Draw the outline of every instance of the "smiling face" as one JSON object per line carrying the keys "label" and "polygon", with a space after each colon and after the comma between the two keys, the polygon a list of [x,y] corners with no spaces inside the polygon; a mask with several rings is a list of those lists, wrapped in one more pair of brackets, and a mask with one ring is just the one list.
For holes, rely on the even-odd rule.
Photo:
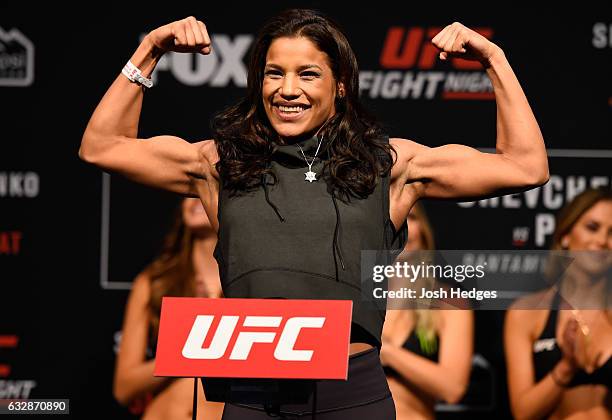
{"label": "smiling face", "polygon": [[209,219],[199,198],[185,198],[182,203],[182,215],[185,226],[196,232],[212,229]]}
{"label": "smiling face", "polygon": [[562,237],[562,241],[563,247],[571,251],[599,251],[601,252],[583,253],[578,253],[574,255],[575,259],[575,264],[584,271],[589,273],[594,276],[609,269],[612,262],[612,254],[609,252],[612,248],[612,201],[608,200],[601,200],[594,205],[583,214],[576,222],[568,234]]}
{"label": "smiling face", "polygon": [[572,250],[608,250],[612,249],[612,201],[602,201],[595,204],[580,217],[567,235],[563,237],[562,241],[566,248]]}
{"label": "smiling face", "polygon": [[314,135],[317,131],[328,119],[335,114],[335,100],[337,93],[337,85],[326,54],[318,49],[314,43],[305,37],[283,37],[273,40],[267,52],[262,88],[263,107],[272,126],[282,139],[288,142],[299,141]]}

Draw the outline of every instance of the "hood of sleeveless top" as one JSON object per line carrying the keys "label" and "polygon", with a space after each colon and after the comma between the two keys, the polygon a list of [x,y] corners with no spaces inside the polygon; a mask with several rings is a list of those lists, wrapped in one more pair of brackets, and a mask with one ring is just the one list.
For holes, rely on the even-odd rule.
{"label": "hood of sleeveless top", "polygon": [[[308,167],[304,157],[304,154],[308,162],[312,162],[313,158],[316,154],[317,158],[314,163],[316,164],[319,160],[323,160],[327,159],[327,149],[329,142],[325,139],[320,140],[322,141],[317,154],[317,148],[321,137],[315,135],[302,141],[290,144],[282,145],[273,142],[272,160],[287,166],[296,167]],[[300,146],[303,151],[303,155]]]}

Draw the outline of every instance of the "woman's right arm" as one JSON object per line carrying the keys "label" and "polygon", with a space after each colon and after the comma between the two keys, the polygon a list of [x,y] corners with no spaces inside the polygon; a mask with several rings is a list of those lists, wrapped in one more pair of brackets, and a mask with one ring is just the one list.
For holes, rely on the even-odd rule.
{"label": "woman's right arm", "polygon": [[[209,158],[212,140],[190,143],[178,137],[167,135],[156,136],[146,139],[138,139],[138,126],[143,98],[143,88],[138,84],[130,82],[123,74],[119,74],[98,105],[93,114],[84,133],[79,151],[80,158],[105,170],[119,173],[137,182],[190,196],[197,196],[195,181],[199,179],[205,179],[214,172]],[[147,34],[131,58],[131,62],[142,71],[142,75],[149,78],[159,60],[166,51],[210,53],[211,49],[210,40],[204,24],[192,17],[159,27]]]}
{"label": "woman's right arm", "polygon": [[146,351],[148,339],[150,318],[149,317],[148,304],[150,296],[150,280],[147,274],[141,273],[135,280],[127,302],[122,329],[122,336],[116,361],[113,388],[113,395],[118,402],[123,405],[128,405],[133,399],[160,388],[168,384],[170,378],[154,377],[154,359],[146,361]]}
{"label": "woman's right arm", "polygon": [[[576,368],[573,358],[569,353],[568,348],[572,345],[566,334],[562,349],[563,357],[546,376],[535,384],[532,352],[533,340],[530,336],[534,318],[531,310],[510,309],[506,313],[504,325],[504,346],[507,369],[508,386],[511,410],[515,419],[541,419],[552,413],[559,403],[565,389],[558,383],[569,383],[574,375]],[[567,335],[567,329],[572,328],[569,324],[566,328]]]}

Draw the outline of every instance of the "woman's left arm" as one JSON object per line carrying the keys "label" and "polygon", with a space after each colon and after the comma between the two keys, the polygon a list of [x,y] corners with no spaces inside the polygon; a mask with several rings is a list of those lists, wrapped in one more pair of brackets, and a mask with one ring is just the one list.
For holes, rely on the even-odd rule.
{"label": "woman's left arm", "polygon": [[547,156],[542,134],[526,97],[502,49],[481,35],[459,23],[455,22],[445,28],[432,39],[432,43],[440,50],[440,59],[445,60],[455,57],[478,61],[483,64],[492,83],[496,99],[497,111],[497,128],[496,153],[484,153],[468,146],[452,144],[431,148],[409,140],[395,138],[390,140],[398,155],[390,177],[395,181],[414,186],[419,197],[440,198],[475,198],[521,191],[544,184],[549,178]]}
{"label": "woman's left arm", "polygon": [[408,383],[435,399],[444,401],[451,404],[458,403],[464,395],[468,387],[473,353],[473,341],[474,319],[472,310],[441,310],[440,314],[443,318],[443,328],[438,332],[440,344],[438,362],[434,362],[403,348],[401,344],[390,342],[383,337],[383,343],[380,353],[382,363],[392,368],[402,376]]}

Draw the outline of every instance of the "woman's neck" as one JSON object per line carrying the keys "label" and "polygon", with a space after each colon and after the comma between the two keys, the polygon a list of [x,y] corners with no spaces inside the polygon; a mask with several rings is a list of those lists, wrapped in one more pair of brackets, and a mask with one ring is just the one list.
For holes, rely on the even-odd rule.
{"label": "woman's neck", "polygon": [[592,309],[605,308],[607,294],[605,278],[597,279],[593,279],[592,276],[582,270],[577,269],[573,269],[567,272],[564,279],[561,284],[559,292],[563,298],[571,304],[571,306],[577,309]]}
{"label": "woman's neck", "polygon": [[293,144],[298,143],[311,138],[314,136],[319,136],[324,127],[330,122],[334,114],[330,115],[325,122],[317,128],[311,130],[297,136],[289,137],[285,137],[279,136],[279,139],[283,145]]}
{"label": "woman's neck", "polygon": [[315,134],[316,133],[313,131],[306,133],[296,136],[289,137],[285,137],[279,136],[279,138],[280,144],[285,145],[290,145],[303,142],[311,138],[315,135]]}

